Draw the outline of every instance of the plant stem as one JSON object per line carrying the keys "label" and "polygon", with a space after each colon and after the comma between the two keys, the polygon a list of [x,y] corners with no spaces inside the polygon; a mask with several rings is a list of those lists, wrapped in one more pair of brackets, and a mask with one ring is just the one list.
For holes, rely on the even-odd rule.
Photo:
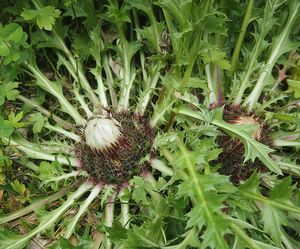
{"label": "plant stem", "polygon": [[243,42],[246,31],[251,19],[251,15],[253,7],[254,0],[248,0],[247,5],[247,6],[243,21],[238,38],[236,45],[234,49],[233,55],[231,61],[231,73],[235,72],[241,48],[241,46]]}
{"label": "plant stem", "polygon": [[66,62],[66,60],[62,60],[63,63],[74,78],[82,87],[88,94],[92,102],[95,109],[97,109],[100,105],[99,101],[89,83],[84,73],[84,71],[80,62],[74,58],[74,57],[67,47],[65,43],[55,29],[52,30],[52,31],[54,38],[59,46],[64,52],[68,59],[71,64],[69,67]]}
{"label": "plant stem", "polygon": [[17,161],[21,164],[29,169],[31,169],[33,171],[37,174],[39,174],[39,168],[40,167],[36,166],[36,164],[31,161],[27,160],[23,160],[26,158],[19,157],[21,158]]}
{"label": "plant stem", "polygon": [[[67,47],[64,41],[60,35],[59,35],[55,29],[52,29],[53,39],[54,43],[64,52],[68,59],[71,64],[71,66],[67,65],[66,60],[62,60],[62,64],[63,63],[74,78],[87,92],[93,103],[94,107],[94,108],[98,108],[100,104],[95,94],[89,84],[88,80],[87,80],[81,65],[74,57],[70,51]],[[40,10],[42,6],[41,2],[38,0],[31,0],[33,4],[37,10]],[[49,40],[50,39],[48,35],[44,32],[43,31],[43,35]],[[73,76],[78,75],[78,78]],[[59,57],[59,53],[57,53],[58,55]],[[62,55],[61,58],[63,58]]]}
{"label": "plant stem", "polygon": [[282,147],[286,146],[291,147],[295,147],[300,148],[300,142],[298,141],[289,141],[281,139],[277,139],[273,141],[272,144],[273,146],[278,147]]}
{"label": "plant stem", "polygon": [[[142,69],[143,81],[146,82],[148,81],[147,73],[145,69],[145,55],[143,51],[140,51],[139,56],[140,54],[140,60]],[[133,16],[136,28],[136,29],[140,29],[140,25],[139,20],[137,14],[137,13],[134,9],[133,11]],[[137,38],[137,40],[142,40],[142,38],[139,32],[136,32]]]}
{"label": "plant stem", "polygon": [[97,197],[100,192],[102,188],[102,185],[98,184],[92,190],[90,194],[80,206],[80,208],[77,214],[76,215],[68,225],[66,231],[64,235],[65,238],[69,239],[72,234],[79,219],[87,210],[92,201]]}
{"label": "plant stem", "polygon": [[98,66],[97,64],[96,68],[91,69],[92,74],[95,76],[98,86],[98,93],[100,101],[100,103],[102,108],[108,108],[108,104],[105,92],[105,89],[102,77],[102,69],[99,64]]}
{"label": "plant stem", "polygon": [[[190,54],[188,64],[183,77],[183,81],[184,83],[188,82],[189,79],[191,75],[193,67],[199,51],[200,42],[203,34],[203,30],[204,24],[203,22],[202,25],[198,25],[198,30],[195,31],[195,34],[197,34],[196,38],[194,40],[190,50]],[[203,0],[205,1],[201,1],[200,5],[201,5],[203,11],[202,16],[202,18],[205,18],[208,12],[209,8],[211,4],[211,0]]]}

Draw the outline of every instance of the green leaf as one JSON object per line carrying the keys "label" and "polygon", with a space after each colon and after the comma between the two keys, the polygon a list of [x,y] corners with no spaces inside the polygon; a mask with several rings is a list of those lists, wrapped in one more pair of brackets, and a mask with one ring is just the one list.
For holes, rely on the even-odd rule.
{"label": "green leaf", "polygon": [[[215,189],[210,185],[218,185],[212,180],[205,182],[200,181],[206,176],[200,176],[195,165],[197,159],[196,159],[195,155],[191,155],[190,151],[187,150],[178,138],[177,142],[180,152],[179,157],[181,157],[182,164],[186,169],[190,177],[181,184],[179,194],[182,195],[187,194],[194,202],[194,208],[198,206],[198,209],[194,209],[192,213],[190,213],[191,218],[195,219],[198,213],[202,219],[197,219],[199,225],[199,232],[205,223],[206,227],[204,234],[207,236],[204,239],[204,249],[206,245],[207,246],[213,248],[229,248],[224,238],[224,234],[227,232],[229,223],[224,217],[217,212],[224,206],[222,204],[225,199],[223,199],[224,195],[213,190],[211,191],[205,191],[208,189]],[[196,225],[192,219],[189,223],[191,225]]]}
{"label": "green leaf", "polygon": [[58,183],[56,179],[56,178],[64,173],[60,163],[56,161],[54,161],[50,163],[43,161],[42,161],[39,166],[39,171],[40,173],[38,177],[43,182],[41,183],[49,185],[52,189],[56,190],[58,187]]}
{"label": "green leaf", "polygon": [[201,248],[205,249],[206,248],[218,248],[216,249],[223,248],[229,248],[223,238],[221,239],[220,235],[225,235],[228,231],[228,221],[224,218],[221,216],[217,215],[213,215],[212,219],[214,220],[214,224],[208,224],[206,229],[202,236],[203,240],[201,247]]}
{"label": "green leaf", "polygon": [[129,6],[124,4],[120,7],[117,6],[117,4],[113,4],[111,1],[111,3],[108,7],[106,14],[109,19],[113,22],[119,26],[127,22],[131,22],[129,15]]}
{"label": "green leaf", "polygon": [[5,41],[1,41],[0,39],[0,56],[4,56],[2,57],[9,55],[10,49],[9,51],[9,47]]}
{"label": "green leaf", "polygon": [[22,27],[15,23],[11,23],[3,27],[0,31],[0,38],[4,39],[6,41],[13,41],[17,43],[21,42],[26,34],[23,32]]}
{"label": "green leaf", "polygon": [[109,234],[109,236],[110,240],[111,240],[116,243],[116,242],[120,242],[122,240],[127,238],[127,229],[123,227],[121,223],[117,222],[115,223],[114,223],[112,227],[105,227],[105,229]]}
{"label": "green leaf", "polygon": [[29,201],[29,192],[27,188],[26,188],[24,184],[20,183],[17,179],[15,180],[13,181],[15,182],[10,183],[11,186],[13,190],[19,194],[19,196],[17,196],[17,200],[21,201],[23,203],[27,201],[28,199]]}
{"label": "green leaf", "polygon": [[23,30],[21,26],[15,23],[9,23],[9,24],[3,27],[0,26],[0,56],[4,57],[3,63],[6,65],[10,63],[18,60],[21,58],[20,48],[22,47],[27,49],[28,45],[26,42],[28,36],[27,35]]}
{"label": "green leaf", "polygon": [[271,234],[272,238],[278,247],[281,244],[282,228],[281,226],[287,224],[286,217],[285,213],[280,210],[279,210],[268,204],[265,204],[263,210],[264,232],[265,231]]}
{"label": "green leaf", "polygon": [[294,92],[294,96],[295,98],[299,98],[300,96],[300,81],[288,79],[288,81],[287,79],[288,85],[290,89],[290,90]]}
{"label": "green leaf", "polygon": [[12,125],[8,120],[4,120],[2,116],[0,114],[0,137],[8,137],[12,134],[14,129]]}
{"label": "green leaf", "polygon": [[138,203],[149,204],[149,199],[147,196],[147,192],[151,191],[152,189],[151,185],[142,178],[137,176],[134,176],[133,180],[132,178],[132,182],[133,182],[135,187],[132,194],[132,199],[136,201]]}
{"label": "green leaf", "polygon": [[26,20],[32,21],[32,20],[36,22],[40,29],[44,29],[50,31],[51,31],[55,23],[55,19],[59,17],[60,17],[61,11],[52,6],[46,6],[36,10],[29,10],[25,9],[22,13],[21,16]]}
{"label": "green leaf", "polygon": [[5,98],[9,100],[15,100],[18,95],[19,95],[19,91],[14,88],[17,88],[19,83],[15,82],[2,82],[4,83],[0,84],[0,105],[3,105]]}
{"label": "green leaf", "polygon": [[291,185],[292,183],[291,175],[282,180],[278,183],[275,186],[271,191],[270,194],[270,199],[275,200],[280,200],[281,202],[286,201],[288,202],[291,197],[292,194],[295,189],[295,187]]}
{"label": "green leaf", "polygon": [[257,192],[259,184],[260,184],[260,180],[258,175],[257,172],[254,172],[248,180],[244,183],[239,186],[240,189],[244,189],[244,190],[253,192]]}
{"label": "green leaf", "polygon": [[47,120],[47,117],[45,117],[40,113],[33,113],[35,114],[31,114],[28,119],[29,120],[27,121],[33,125],[33,133],[36,134],[40,133],[44,125]]}
{"label": "green leaf", "polygon": [[231,69],[231,65],[229,61],[225,59],[226,55],[226,53],[218,50],[216,49],[210,49],[208,50],[202,54],[202,58],[205,64],[210,63],[216,64],[220,66],[222,69],[229,70]]}
{"label": "green leaf", "polygon": [[8,119],[10,123],[11,123],[14,128],[19,128],[24,126],[24,123],[20,122],[18,122],[22,119],[23,115],[23,111],[19,112],[16,116],[14,112],[11,112],[9,115]]}
{"label": "green leaf", "polygon": [[[0,249],[4,249],[11,248],[11,245],[16,243],[21,239],[25,237],[26,236],[18,235],[17,235],[8,230],[6,230],[0,227],[0,241],[1,241],[0,245]],[[21,243],[20,243],[12,249],[23,249],[27,244],[27,240],[25,240]]]}
{"label": "green leaf", "polygon": [[17,88],[19,84],[18,82],[7,82],[9,83],[5,84],[5,88],[4,91],[5,89],[6,98],[9,100],[15,100],[18,95],[19,95],[19,91],[14,88]]}
{"label": "green leaf", "polygon": [[61,237],[60,236],[59,243],[60,248],[67,249],[85,249],[83,245],[79,246],[75,246],[69,242],[70,241],[65,238]]}
{"label": "green leaf", "polygon": [[[241,125],[231,124],[223,121],[222,116],[222,109],[218,108],[220,109],[215,109],[213,119],[211,122],[212,124],[217,126],[222,129],[227,133],[232,136],[238,137],[244,143],[245,149],[245,161],[250,160],[254,161],[258,157],[265,165],[267,167],[272,171],[279,174],[283,174],[279,166],[275,161],[270,158],[269,153],[273,152],[274,150],[252,138],[251,135],[256,127],[255,125]],[[202,114],[200,113],[186,109],[187,108],[181,108],[178,112],[185,115],[195,118],[199,120],[205,121]]]}

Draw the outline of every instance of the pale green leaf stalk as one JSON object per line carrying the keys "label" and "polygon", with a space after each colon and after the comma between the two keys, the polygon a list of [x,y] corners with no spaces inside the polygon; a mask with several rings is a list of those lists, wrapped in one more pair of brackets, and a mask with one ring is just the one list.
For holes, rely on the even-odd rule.
{"label": "pale green leaf stalk", "polygon": [[43,151],[33,144],[27,141],[25,145],[24,142],[19,139],[8,138],[2,137],[2,139],[3,143],[8,145],[8,144],[15,147],[19,150],[26,154],[26,156],[31,158],[36,159],[51,161],[57,161],[62,164],[66,165],[70,165],[75,167],[79,167],[79,162],[74,158],[58,155],[53,155],[46,153],[48,152]]}
{"label": "pale green leaf stalk", "polygon": [[130,224],[130,214],[129,199],[125,192],[125,189],[129,191],[129,186],[126,186],[121,189],[119,193],[119,198],[121,202],[121,213],[120,220],[122,225],[127,229],[129,228]]}
{"label": "pale green leaf stalk", "polygon": [[277,6],[276,4],[276,0],[266,1],[266,3],[264,11],[264,15],[262,19],[258,19],[259,30],[259,34],[255,38],[255,43],[254,47],[249,56],[250,61],[248,63],[246,67],[246,71],[244,71],[241,77],[241,83],[238,92],[233,101],[233,105],[240,105],[244,96],[245,91],[250,85],[250,78],[257,67],[258,62],[258,58],[264,50],[264,43],[266,43],[265,38],[270,31],[276,20],[273,16]]}
{"label": "pale green leaf stalk", "polygon": [[48,122],[47,121],[44,125],[44,127],[52,131],[60,133],[69,138],[77,142],[80,142],[81,140],[80,136],[79,136],[72,132],[66,130],[59,126],[54,126],[52,125]]}
{"label": "pale green leaf stalk", "polygon": [[36,78],[37,82],[37,85],[41,87],[44,90],[55,96],[60,103],[63,111],[71,116],[77,124],[81,125],[85,123],[85,119],[81,116],[75,107],[73,107],[63,94],[61,86],[58,82],[53,82],[46,78],[46,76],[38,69],[36,65],[32,65],[28,63],[27,66],[29,70],[33,73]]}
{"label": "pale green leaf stalk", "polygon": [[69,191],[71,186],[67,186],[69,187],[64,188],[58,192],[54,194],[42,199],[36,200],[30,205],[13,213],[6,215],[0,216],[0,224],[3,224],[12,221],[25,215],[32,212],[37,209],[62,197]]}
{"label": "pale green leaf stalk", "polygon": [[89,107],[85,102],[84,95],[80,94],[79,89],[74,83],[75,87],[74,85],[74,90],[73,90],[76,100],[80,103],[80,107],[85,111],[87,118],[90,118],[94,116],[94,115],[91,111]]}
{"label": "pale green leaf stalk", "polygon": [[53,30],[54,37],[54,41],[58,40],[58,45],[59,45],[63,46],[58,48],[64,51],[69,61],[68,61],[58,52],[56,52],[57,55],[61,62],[67,69],[77,83],[79,83],[82,87],[88,94],[88,95],[92,102],[94,107],[96,109],[100,107],[100,103],[96,95],[90,85],[85,75],[81,62],[75,59],[64,43],[64,42],[57,32]]}
{"label": "pale green leaf stalk", "polygon": [[[115,194],[112,195],[112,196],[108,198],[107,203],[105,205],[105,214],[104,221],[106,226],[108,227],[112,227],[113,222],[114,218],[115,196]],[[112,248],[112,244],[110,240],[107,237],[105,241],[104,240],[105,246],[105,248],[110,249]]]}
{"label": "pale green leaf stalk", "polygon": [[90,194],[80,206],[80,208],[76,215],[71,219],[70,224],[69,222],[66,228],[66,231],[64,235],[65,238],[69,239],[70,237],[73,233],[76,225],[81,216],[86,212],[88,208],[91,203],[99,194],[102,188],[102,185],[98,184],[92,190]]}
{"label": "pale green leaf stalk", "polygon": [[127,41],[126,38],[121,36],[121,40],[122,44],[121,52],[123,59],[124,67],[122,73],[122,80],[120,96],[117,111],[124,111],[128,110],[130,94],[131,89],[133,85],[134,80],[136,76],[136,71],[135,67],[132,63],[131,64],[133,55],[136,53],[140,46],[138,43],[130,42]]}
{"label": "pale green leaf stalk", "polygon": [[118,101],[116,92],[114,88],[113,87],[113,83],[114,81],[111,70],[110,69],[107,55],[104,55],[103,58],[104,70],[107,78],[106,79],[106,83],[109,89],[110,96],[111,102],[111,104],[114,110],[117,109]]}
{"label": "pale green leaf stalk", "polygon": [[151,97],[151,95],[157,84],[159,80],[160,76],[160,73],[161,65],[159,61],[158,63],[154,68],[153,72],[147,77],[147,85],[145,90],[141,93],[141,97],[138,104],[137,103],[137,107],[136,111],[140,113],[142,115],[144,115],[145,112]]}
{"label": "pale green leaf stalk", "polygon": [[47,179],[43,180],[42,179],[42,184],[40,185],[46,185],[51,182],[58,182],[64,180],[66,180],[70,178],[77,177],[80,173],[80,171],[71,171],[73,172],[63,174],[58,176],[52,176]]}
{"label": "pale green leaf stalk", "polygon": [[290,42],[288,38],[290,34],[293,25],[298,17],[299,17],[300,3],[299,1],[291,1],[290,4],[289,16],[287,22],[285,26],[281,32],[278,37],[276,37],[273,43],[272,50],[268,60],[265,65],[263,71],[261,72],[254,88],[250,94],[244,102],[243,105],[247,106],[249,111],[253,110],[256,105],[259,98],[266,84],[267,79],[271,72],[277,60],[281,55],[298,47],[299,47],[299,43],[294,43]]}
{"label": "pale green leaf stalk", "polygon": [[157,170],[161,172],[164,175],[168,176],[172,176],[174,174],[172,169],[171,169],[162,161],[158,159],[152,159],[150,162],[152,168]]}
{"label": "pale green leaf stalk", "polygon": [[68,198],[60,207],[55,210],[51,211],[48,215],[45,215],[48,217],[43,217],[42,221],[41,222],[36,228],[32,230],[28,233],[24,235],[20,236],[20,238],[12,243],[8,245],[4,246],[0,246],[0,249],[14,249],[24,245],[24,243],[28,242],[31,238],[55,224],[59,218],[74,202],[74,201],[90,189],[93,186],[89,183],[87,182],[83,184],[74,192],[75,193],[70,194]]}
{"label": "pale green leaf stalk", "polygon": [[211,64],[209,63],[205,65],[205,70],[207,81],[208,87],[210,92],[209,95],[209,104],[212,105],[217,102],[217,95],[214,83],[212,78],[211,71]]}
{"label": "pale green leaf stalk", "polygon": [[[150,20],[150,26],[152,33],[151,41],[150,41],[152,46],[156,49],[156,53],[160,51],[160,32],[159,25],[154,14],[153,9],[152,1],[148,0],[144,1],[145,0],[127,0],[128,3],[134,8],[141,10],[147,14]],[[140,35],[138,33],[138,39],[140,39]]]}
{"label": "pale green leaf stalk", "polygon": [[235,72],[238,62],[238,60],[241,48],[247,29],[248,26],[252,20],[251,21],[251,17],[254,1],[255,0],[248,0],[247,2],[247,6],[243,21],[239,35],[237,41],[236,46],[235,46],[231,61],[231,72]]}
{"label": "pale green leaf stalk", "polygon": [[50,112],[40,105],[35,101],[27,98],[27,97],[20,95],[17,98],[26,104],[40,112],[49,118],[51,117],[57,124],[66,129],[71,129],[73,126],[73,124],[72,124],[67,121],[62,119],[56,115]]}
{"label": "pale green leaf stalk", "polygon": [[[51,42],[56,45],[56,47],[63,51],[67,57],[70,63],[69,65],[67,61],[63,59],[62,61],[68,70],[73,76],[77,75],[79,76],[74,78],[87,92],[93,103],[95,109],[99,108],[100,106],[99,100],[91,87],[84,73],[83,67],[79,61],[75,59],[63,40],[55,29],[52,29],[52,33],[53,37],[51,38]],[[31,0],[33,4],[37,10],[41,9],[42,4],[41,4],[39,0]],[[50,40],[49,36],[44,32],[43,33],[44,37],[48,40]],[[59,57],[59,52],[57,52],[57,53]]]}

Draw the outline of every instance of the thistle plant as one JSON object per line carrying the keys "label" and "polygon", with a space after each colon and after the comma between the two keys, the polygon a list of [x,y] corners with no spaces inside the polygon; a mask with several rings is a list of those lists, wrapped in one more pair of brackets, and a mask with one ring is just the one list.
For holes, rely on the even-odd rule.
{"label": "thistle plant", "polygon": [[299,27],[300,4],[297,0],[241,1],[190,1],[170,0],[50,1],[31,0],[15,3],[11,1],[0,4],[3,10],[0,29],[0,90],[1,115],[0,120],[0,248],[23,248],[27,246],[61,248],[300,248],[299,227],[300,214],[298,186],[300,173],[299,160],[299,86],[300,82]]}

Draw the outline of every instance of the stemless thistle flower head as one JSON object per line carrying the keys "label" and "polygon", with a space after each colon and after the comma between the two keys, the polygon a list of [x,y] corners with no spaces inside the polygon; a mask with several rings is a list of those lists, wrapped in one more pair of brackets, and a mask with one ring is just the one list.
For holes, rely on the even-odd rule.
{"label": "stemless thistle flower head", "polygon": [[142,171],[146,169],[146,162],[145,158],[150,154],[154,136],[153,132],[149,125],[144,118],[133,115],[127,112],[121,112],[112,114],[108,116],[102,116],[93,118],[89,120],[82,135],[82,141],[76,145],[76,154],[81,166],[91,177],[95,182],[116,183],[121,183],[132,178],[135,175],[139,175]]}

